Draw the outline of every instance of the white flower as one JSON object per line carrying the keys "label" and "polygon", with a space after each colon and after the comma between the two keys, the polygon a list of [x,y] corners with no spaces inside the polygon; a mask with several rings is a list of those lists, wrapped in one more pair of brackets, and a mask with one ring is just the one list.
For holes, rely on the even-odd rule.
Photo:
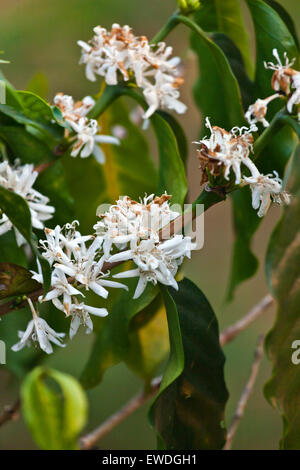
{"label": "white flower", "polygon": [[269,126],[269,122],[265,119],[265,117],[267,113],[267,105],[273,100],[281,96],[277,93],[265,99],[257,99],[254,104],[250,105],[246,113],[245,112],[245,117],[249,124],[252,125],[261,122],[265,128]]}
{"label": "white flower", "polygon": [[[77,229],[78,222],[74,221],[72,224],[68,224],[64,227],[56,226],[54,230],[46,229],[46,240],[39,241],[44,251],[43,256],[48,260],[53,269],[51,279],[51,288],[45,297],[40,297],[39,302],[51,301],[57,309],[61,310],[68,316],[72,316],[72,335],[81,322],[85,323],[90,330],[90,321],[88,312],[102,317],[107,314],[106,309],[101,309],[83,304],[79,302],[78,298],[85,298],[84,291],[90,290],[102,298],[107,298],[109,293],[107,288],[122,288],[128,290],[127,286],[118,282],[107,279],[108,273],[105,274],[101,271],[104,261],[101,250],[103,241],[100,237],[88,236],[82,236]],[[38,273],[32,272],[34,279],[43,284],[43,278],[41,268],[38,262]]]}
{"label": "white flower", "polygon": [[66,95],[60,92],[55,95],[54,100],[54,105],[58,106],[61,111],[64,118],[68,121],[74,122],[73,121],[77,122],[80,118],[85,117],[95,104],[95,102],[93,98],[89,96],[84,97],[82,101],[79,101],[75,103],[73,97],[69,95]]}
{"label": "white flower", "polygon": [[263,217],[267,212],[270,206],[272,200],[278,204],[284,203],[289,205],[290,199],[289,194],[282,189],[282,181],[279,177],[277,172],[275,170],[274,173],[275,177],[271,174],[266,175],[258,174],[255,178],[254,176],[248,177],[244,177],[244,183],[249,184],[252,192],[252,205],[255,210],[259,209],[258,214],[259,217]]}
{"label": "white flower", "polygon": [[187,109],[186,105],[179,101],[180,93],[178,89],[183,82],[182,78],[177,78],[168,75],[158,70],[155,76],[155,81],[153,84],[147,81],[144,82],[143,91],[146,101],[149,107],[145,114],[143,116],[144,119],[148,119],[156,110],[160,108],[174,110],[179,114],[184,113]]}
{"label": "white flower", "polygon": [[122,272],[114,276],[116,278],[126,278],[139,276],[139,279],[133,299],[138,298],[143,292],[148,282],[155,284],[159,282],[165,285],[178,289],[178,286],[175,278],[179,265],[182,264],[184,257],[190,257],[191,251],[195,246],[191,241],[191,237],[185,237],[182,235],[175,235],[170,239],[163,242],[156,242],[152,239],[143,240],[138,244],[132,245],[131,249],[111,256],[109,262],[132,260],[137,265],[137,269]]}
{"label": "white flower", "polygon": [[159,241],[159,230],[176,218],[180,214],[171,209],[169,205],[170,196],[165,194],[160,197],[156,197],[152,194],[139,202],[133,201],[127,195],[117,201],[116,205],[112,205],[107,212],[103,214],[99,214],[100,220],[94,227],[96,233],[103,241],[103,252],[106,259],[114,245],[119,249],[125,249],[129,242],[137,242],[142,239],[149,238]]}
{"label": "white flower", "polygon": [[252,174],[256,174],[257,169],[249,157],[249,154],[252,149],[253,138],[252,133],[258,129],[253,123],[250,128],[244,127],[233,127],[230,132],[216,126],[211,126],[209,119],[206,117],[206,125],[210,130],[211,134],[209,138],[205,138],[196,143],[201,145],[200,152],[203,156],[219,162],[218,164],[224,166],[224,179],[229,180],[231,168],[235,176],[235,184],[241,184],[241,165],[242,163],[248,167]]}
{"label": "white flower", "polygon": [[26,346],[30,346],[32,342],[36,343],[37,341],[39,344],[41,349],[48,354],[52,354],[53,350],[51,342],[57,345],[57,346],[64,347],[65,345],[61,343],[62,339],[66,335],[63,333],[58,333],[53,330],[47,323],[44,319],[40,318],[36,312],[30,299],[27,299],[31,309],[33,316],[33,318],[28,324],[25,331],[19,331],[18,334],[20,341],[13,346],[12,345],[12,350],[16,352],[22,349]]}
{"label": "white flower", "polygon": [[84,118],[80,118],[79,122],[70,122],[72,129],[76,132],[77,136],[77,140],[72,149],[71,156],[76,157],[80,153],[81,158],[85,158],[93,154],[98,162],[102,164],[105,162],[105,156],[103,152],[100,148],[98,144],[102,143],[119,145],[120,141],[116,137],[96,134],[99,132],[99,127],[97,121],[92,119],[88,121]]}
{"label": "white flower", "polygon": [[121,80],[127,81],[134,77],[137,86],[141,87],[149,107],[148,111],[144,114],[144,119],[148,119],[158,108],[174,109],[178,113],[184,113],[187,107],[179,101],[180,94],[178,88],[183,84],[183,79],[178,76],[178,66],[180,62],[179,57],[171,57],[173,49],[162,42],[156,45],[150,43],[145,36],[135,37],[130,27],[114,24],[110,32],[99,26],[94,29],[95,35],[89,43],[78,40],[78,44],[82,49],[81,63],[86,65],[86,76],[90,81],[95,81],[97,75],[104,77],[107,85],[115,85]]}
{"label": "white flower", "polygon": [[86,65],[86,76],[90,81],[96,81],[96,75],[104,76],[108,85],[116,85],[118,81],[117,72],[120,72],[124,80],[128,80],[129,76],[127,70],[127,58],[128,54],[127,47],[135,39],[129,26],[120,27],[118,24],[113,24],[110,32],[99,26],[94,28],[94,36],[89,44],[82,41],[78,41],[78,45],[82,48],[82,55],[79,63]]}
{"label": "white flower", "polygon": [[104,317],[108,315],[107,309],[103,308],[99,308],[88,306],[83,303],[78,304],[72,304],[70,314],[72,318],[70,325],[69,335],[71,339],[75,336],[80,326],[81,325],[85,326],[86,330],[86,334],[90,334],[93,330],[93,324],[89,314],[92,314],[99,317]]}
{"label": "white flower", "polygon": [[86,96],[82,101],[75,102],[71,96],[58,93],[54,99],[54,104],[59,107],[65,120],[66,120],[76,134],[76,141],[72,149],[71,156],[76,157],[80,154],[80,157],[85,158],[93,154],[99,163],[102,164],[105,162],[105,156],[98,144],[109,144],[120,145],[120,141],[117,137],[99,134],[101,129],[96,120],[92,119],[90,120],[86,117],[88,113],[92,108],[96,102],[90,96]]}
{"label": "white flower", "polygon": [[[0,185],[9,190],[23,197],[27,201],[31,215],[32,226],[37,229],[44,229],[44,221],[51,219],[55,210],[54,207],[48,205],[49,198],[41,194],[32,187],[38,175],[32,164],[28,164],[21,166],[12,166],[6,161],[0,163]],[[0,218],[0,236],[11,229],[13,225],[6,215],[2,214]],[[16,228],[14,228],[18,245],[26,244],[26,241]]]}
{"label": "white flower", "polygon": [[276,91],[282,90],[287,96],[290,91],[290,87],[292,78],[297,72],[291,68],[296,60],[294,59],[290,62],[285,51],[284,56],[285,63],[283,64],[280,59],[277,49],[273,49],[273,55],[277,61],[277,65],[271,62],[264,62],[265,68],[270,69],[274,71],[272,78],[272,88]]}

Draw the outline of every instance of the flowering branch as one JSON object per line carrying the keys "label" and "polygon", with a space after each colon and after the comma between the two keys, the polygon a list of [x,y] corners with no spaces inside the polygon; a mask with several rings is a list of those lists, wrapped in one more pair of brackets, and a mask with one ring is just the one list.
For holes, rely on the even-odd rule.
{"label": "flowering branch", "polygon": [[153,380],[149,389],[140,393],[131,399],[127,404],[114,414],[110,417],[103,423],[91,432],[80,439],[80,447],[84,450],[88,450],[92,448],[96,443],[98,441],[113,430],[117,426],[126,419],[138,409],[146,402],[150,399],[155,396],[158,391],[161,381],[160,377]]}
{"label": "flowering branch", "polygon": [[230,425],[227,435],[227,440],[223,450],[230,450],[232,446],[233,440],[238,427],[239,423],[243,416],[248,401],[252,393],[258,373],[260,365],[263,355],[263,345],[264,335],[261,335],[258,340],[258,345],[256,350],[250,376],[245,388],[244,389],[240,398],[237,408]]}
{"label": "flowering branch", "polygon": [[267,311],[270,306],[274,303],[273,297],[268,293],[264,298],[259,301],[244,317],[234,324],[225,329],[220,335],[220,342],[221,346],[223,346],[234,339],[239,333],[247,328],[251,324],[260,316]]}

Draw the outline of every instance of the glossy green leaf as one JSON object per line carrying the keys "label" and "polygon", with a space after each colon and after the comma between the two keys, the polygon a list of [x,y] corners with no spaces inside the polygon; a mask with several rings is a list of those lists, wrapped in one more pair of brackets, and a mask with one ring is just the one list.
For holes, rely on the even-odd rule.
{"label": "glossy green leaf", "polygon": [[14,231],[12,230],[0,236],[0,260],[3,262],[9,262],[21,265],[25,268],[27,265],[27,261],[25,253],[23,247],[18,247],[16,240]]}
{"label": "glossy green leaf", "polygon": [[156,112],[163,117],[167,122],[170,126],[177,140],[178,147],[179,151],[182,161],[186,164],[188,156],[188,147],[187,138],[185,134],[183,129],[179,123],[174,117],[174,116],[164,111],[159,110],[161,111]]}
{"label": "glossy green leaf", "polygon": [[8,263],[0,262],[0,300],[7,297],[16,296],[29,293],[39,288],[41,285],[32,279],[32,274],[28,270],[21,266],[12,263]]}
{"label": "glossy green leaf", "polygon": [[[209,38],[199,26],[195,25],[191,36],[191,45],[198,58],[199,76],[194,87],[194,97],[197,105],[203,117],[209,116],[213,125],[217,125],[226,129],[229,129],[237,125],[241,125],[245,123],[242,106],[240,89],[236,78],[226,57],[220,47]],[[203,127],[202,132],[206,133]]]}
{"label": "glossy green leaf", "polygon": [[237,80],[239,85],[243,107],[244,110],[246,111],[250,105],[254,102],[254,85],[247,74],[242,55],[239,49],[236,45],[227,35],[220,33],[213,33],[212,36],[213,41],[221,48],[226,57]]}
{"label": "glossy green leaf", "polygon": [[0,126],[0,137],[5,141],[12,152],[15,159],[19,158],[22,163],[33,163],[37,164],[54,159],[53,153],[46,144],[27,132],[23,126]]}
{"label": "glossy green leaf", "polygon": [[196,22],[206,31],[213,32],[220,32],[225,34],[238,46],[242,53],[243,59],[247,66],[248,73],[251,74],[253,70],[253,64],[251,63],[250,42],[249,36],[246,30],[239,0],[205,0],[201,2],[201,9],[196,13],[195,18]]}
{"label": "glossy green leaf", "polygon": [[132,320],[129,327],[129,344],[128,353],[125,358],[125,362],[132,371],[142,378],[147,384],[153,378],[159,374],[159,369],[169,353],[169,344],[168,327],[165,308],[162,302],[161,296],[157,296],[148,306],[137,314]]}
{"label": "glossy green leaf", "polygon": [[[284,429],[281,444],[281,449],[300,449],[300,381],[297,349],[299,350],[300,329],[299,318],[300,292],[300,230],[299,226],[300,214],[300,149],[298,148],[294,158],[291,174],[291,186],[292,200],[290,205],[284,208],[282,217],[272,234],[267,252],[266,267],[268,281],[271,291],[278,303],[278,309],[276,321],[266,340],[266,349],[273,366],[273,373],[272,377],[265,387],[265,394],[269,402],[282,414]],[[299,342],[294,345],[294,341]]]}
{"label": "glossy green leaf", "polygon": [[292,18],[285,8],[279,3],[275,0],[265,0],[265,2],[277,12],[281,18],[288,28],[294,39],[295,43],[299,50],[299,42],[297,33],[296,28],[294,22]]}
{"label": "glossy green leaf", "polygon": [[115,202],[120,196],[127,195],[134,199],[141,197],[146,193],[150,194],[155,192],[157,181],[157,174],[149,152],[148,146],[140,130],[129,120],[127,108],[122,101],[118,99],[100,119],[103,134],[112,134],[115,125],[123,127],[124,136],[119,146],[113,145],[101,145],[106,157],[105,163],[101,166],[93,156],[85,159],[71,157],[67,154],[63,159],[65,177],[76,206],[76,218],[80,221],[83,232],[90,233],[92,227],[96,222],[96,211],[98,206],[105,203],[110,204]]}
{"label": "glossy green leaf", "polygon": [[18,91],[18,95],[21,100],[23,109],[23,113],[30,119],[36,122],[40,126],[48,132],[58,139],[62,138],[64,133],[64,128],[57,126],[57,123],[53,123],[53,121],[56,121],[57,114],[53,112],[53,108],[43,99],[32,92],[28,91]]}
{"label": "glossy green leaf", "polygon": [[156,113],[150,118],[156,135],[159,153],[159,170],[158,168],[159,178],[157,194],[163,194],[166,190],[168,194],[172,195],[172,202],[173,204],[177,203],[181,205],[184,203],[184,200],[187,193],[187,184],[184,165],[180,155],[177,141],[175,135],[167,121],[163,117]]}
{"label": "glossy green leaf", "polygon": [[150,284],[140,298],[133,300],[132,298],[136,285],[137,279],[132,279],[128,283],[131,287],[129,293],[126,291],[122,292],[120,296],[114,304],[109,313],[104,326],[97,335],[87,364],[82,374],[81,381],[86,389],[96,386],[102,379],[104,372],[110,367],[118,363],[125,358],[128,353],[129,347],[129,325],[134,316],[152,302],[157,294],[157,288]]}
{"label": "glossy green leaf", "polygon": [[84,392],[77,380],[71,376],[52,369],[38,367],[29,374],[24,381],[21,388],[22,410],[25,422],[30,430],[34,439],[39,447],[44,450],[73,450],[78,448],[78,437],[86,422],[87,416],[87,400]]}
{"label": "glossy green leaf", "polygon": [[0,209],[5,213],[12,223],[29,243],[31,243],[32,228],[31,223],[31,216],[29,208],[27,203],[22,197],[15,193],[1,186],[0,187]]}
{"label": "glossy green leaf", "polygon": [[167,449],[185,450],[200,449],[221,449],[225,443],[224,410],[228,395],[224,380],[224,356],[219,344],[219,333],[217,320],[211,307],[204,295],[191,281],[185,279],[180,282],[178,292],[170,287],[168,297],[165,293],[166,309],[172,319],[169,325],[171,349],[169,362],[158,397],[152,406],[150,417],[159,435],[159,447]]}

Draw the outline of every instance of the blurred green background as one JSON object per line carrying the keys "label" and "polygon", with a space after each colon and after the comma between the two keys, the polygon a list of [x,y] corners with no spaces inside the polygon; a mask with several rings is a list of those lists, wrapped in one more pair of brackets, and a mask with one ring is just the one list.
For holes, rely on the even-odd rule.
{"label": "blurred green background", "polygon": [[[85,79],[84,68],[78,66],[80,51],[76,43],[77,39],[88,40],[91,36],[93,27],[98,24],[108,27],[114,22],[131,25],[136,33],[151,36],[162,26],[168,16],[176,7],[175,0],[71,0],[64,2],[57,0],[1,0],[0,31],[0,49],[6,52],[2,57],[11,61],[4,71],[9,80],[19,89],[24,89],[32,77],[38,72],[43,72],[49,80],[48,100],[59,90],[78,98],[98,91],[99,84],[93,84]],[[224,302],[226,282],[230,267],[231,248],[233,237],[229,202],[209,210],[205,218],[205,245],[185,267],[186,274],[198,284],[207,296],[216,312],[221,329],[237,320],[267,293],[263,266],[255,278],[238,289],[235,301],[230,304]],[[264,358],[256,386],[241,423],[234,444],[234,449],[276,449],[282,429],[281,419],[263,397],[262,388],[271,371],[268,360]],[[230,394],[226,420],[228,424],[249,375],[258,335],[270,329],[275,313],[273,309],[226,347],[226,379]],[[140,381],[124,366],[120,365],[108,370],[102,384],[88,393],[90,401],[90,412],[89,429],[94,427],[125,403],[140,388]],[[100,442],[100,448],[119,449],[155,449],[155,437],[147,422],[148,405],[144,407]],[[182,54],[186,79],[183,101],[188,104],[188,111],[180,120],[188,135],[189,143],[198,138],[201,117],[193,104],[191,88],[195,78],[196,70],[195,58],[187,49],[187,34],[181,27],[167,39],[174,47],[176,54]],[[48,364],[55,368],[78,376],[86,360],[91,344],[89,336],[77,336],[68,347],[47,360]],[[36,447],[21,420],[8,424],[0,430],[0,449],[30,449]],[[268,237],[281,212],[274,206],[262,224],[254,240],[254,251],[263,262]],[[190,148],[188,173],[191,201],[199,194],[199,172],[195,149],[191,143]],[[0,367],[0,409],[17,395],[16,388],[10,376]],[[300,0],[286,0],[281,2],[291,14],[298,27],[300,18]],[[251,31],[251,24],[246,11],[244,12]]]}

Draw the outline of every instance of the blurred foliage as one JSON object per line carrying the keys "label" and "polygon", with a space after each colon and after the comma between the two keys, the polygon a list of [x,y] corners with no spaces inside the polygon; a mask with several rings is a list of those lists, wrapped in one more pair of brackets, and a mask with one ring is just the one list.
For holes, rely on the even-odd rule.
{"label": "blurred foliage", "polygon": [[[4,8],[2,13],[2,26],[0,32],[1,49],[5,49],[5,57],[13,62],[5,67],[5,72],[12,82],[19,88],[24,88],[24,83],[28,83],[27,87],[30,92],[39,93],[45,98],[51,99],[55,92],[61,90],[67,93],[78,95],[98,93],[97,85],[88,83],[85,79],[83,69],[79,71],[77,63],[79,55],[79,49],[76,44],[77,38],[86,40],[91,37],[92,26],[100,22],[105,26],[109,26],[115,20],[122,24],[127,23],[133,26],[137,34],[146,33],[150,36],[157,31],[174,7],[174,1],[156,2],[144,2],[142,10],[134,8],[135,2],[118,0],[113,2],[85,0],[72,0],[71,15],[69,14],[70,2],[62,4],[56,0],[42,4],[36,0],[29,0],[20,2],[11,1]],[[46,103],[41,100],[37,102],[31,93],[14,95],[13,92],[9,98],[22,101],[22,111],[12,114],[10,110],[4,108],[6,121],[1,123],[6,125],[5,134],[10,151],[16,156],[31,145],[28,155],[24,154],[24,161],[33,161],[37,156],[41,142],[40,136],[47,134],[47,147],[51,149],[55,139],[59,133],[59,127],[54,126],[50,132],[48,124],[50,119],[49,110]],[[212,256],[202,263],[202,256],[195,257],[192,265],[188,268],[192,276],[202,287],[207,285],[207,293],[211,296],[213,303],[220,305],[220,293],[216,291],[215,287],[218,277],[224,275],[225,271],[223,264],[218,257],[216,249]],[[53,182],[57,180],[57,176],[62,173],[63,167],[59,166],[53,166],[45,178],[39,177],[40,188],[45,188],[45,193],[53,198],[56,192],[59,200],[56,204],[66,207],[66,211],[72,212],[72,205],[78,203],[78,194],[69,194],[69,189],[63,184],[51,191],[51,177]],[[235,78],[229,74],[227,68],[226,52],[218,47],[214,42],[204,40],[202,45],[214,51],[214,60],[222,65],[222,78],[227,75],[231,81],[226,87],[236,89],[239,102],[240,98]],[[165,141],[166,145],[172,146],[164,156],[170,158],[174,155],[179,168],[175,175],[163,174],[164,187],[166,181],[179,187],[175,178],[182,171],[181,162],[179,163],[176,139],[167,137]],[[237,374],[244,375],[241,371],[240,357],[246,358],[248,353],[245,344],[239,344],[231,347],[233,352],[231,359],[236,359],[236,370],[228,374],[233,379]],[[258,437],[257,429],[252,433],[246,435],[250,442],[243,442],[243,437],[237,440],[237,446],[249,448],[251,441],[253,446],[270,446],[274,439],[265,438],[265,441]],[[79,370],[77,360],[83,360],[82,353],[86,356],[88,345],[77,342],[78,349],[74,349],[74,356],[70,355],[69,371],[73,369],[74,375],[78,376]],[[122,371],[120,377],[127,377],[122,383],[124,393],[120,395],[122,405],[126,395],[130,390],[131,375]],[[45,111],[43,119],[32,130],[36,105],[42,106]],[[228,217],[228,211],[227,215],[221,214],[219,220],[215,220],[210,226],[213,232],[225,222]],[[19,137],[30,139],[30,143],[25,142],[17,149],[16,144],[17,140],[12,137],[14,132],[19,133]],[[236,399],[237,391],[240,386],[240,378],[232,381],[233,395],[233,400]],[[123,351],[122,343],[113,349],[113,362],[118,362],[119,348]],[[109,384],[107,389],[109,396],[113,394],[118,395],[115,389],[115,384],[112,380]],[[230,102],[227,107],[230,118],[240,106],[240,102],[232,108]],[[131,344],[124,346],[128,354],[128,364],[130,364],[130,346],[136,346],[137,336]],[[150,165],[146,171],[152,172],[153,177],[149,178],[149,186],[155,182],[155,171]],[[266,409],[259,398],[256,407],[262,407],[266,416],[271,416],[270,411]],[[122,172],[120,157],[117,149],[115,154],[111,160],[118,163]],[[185,195],[185,185],[178,191],[178,199],[182,202]],[[250,415],[244,422],[244,426],[253,426],[255,422]],[[111,448],[114,444],[114,439],[118,442],[116,435],[112,434],[111,440],[103,441],[104,446],[106,441]],[[180,34],[177,38],[178,49],[176,53],[181,53],[185,43],[178,40]],[[123,143],[129,152],[135,147],[135,143]],[[97,420],[95,424],[98,424],[102,411],[97,403]],[[48,362],[53,361],[63,367],[58,354],[57,358],[48,360]],[[200,259],[203,271],[209,274],[200,275],[198,263]],[[145,436],[145,441],[141,442],[141,447],[146,447],[151,438],[147,441]],[[236,302],[235,307],[240,316],[240,302]],[[125,328],[130,328],[131,310]],[[236,39],[236,30],[229,29],[232,34],[232,39]],[[23,232],[28,224],[24,218],[24,225],[19,227]],[[148,158],[148,150],[146,146],[142,156]],[[78,168],[78,180],[81,180],[82,169]],[[253,301],[250,289],[248,293],[249,303]],[[6,242],[9,250],[12,241],[10,237]],[[220,237],[211,237],[215,242],[216,247]],[[118,367],[110,374],[116,374],[115,381],[119,371]],[[49,89],[47,82],[43,79],[44,73],[49,79]],[[205,52],[198,53],[201,60],[205,57]],[[6,203],[7,199],[2,193],[2,204]],[[159,152],[165,151],[167,146],[163,145]],[[219,312],[224,313],[224,307],[218,307]],[[202,105],[202,96],[198,99],[201,109]],[[49,399],[56,400],[51,391]],[[106,369],[105,358],[100,357]],[[64,167],[65,172],[70,161],[70,159]],[[109,125],[109,116],[104,126]],[[235,117],[242,114],[237,110]],[[19,264],[25,264],[23,257]],[[267,432],[272,433],[272,425]],[[54,118],[59,120],[59,116],[50,116]],[[41,155],[47,153],[43,148]],[[50,179],[50,184],[48,188],[49,194],[46,190]],[[136,181],[132,185],[136,190]],[[12,314],[12,321],[17,313]],[[244,56],[248,56],[248,52],[244,52]],[[161,132],[162,126],[160,126],[158,133]],[[144,363],[148,366],[144,370],[148,370],[149,364]],[[99,21],[94,19],[99,15]],[[169,125],[164,127],[169,131]],[[28,230],[32,228],[28,228],[26,235],[28,239]],[[162,118],[155,116],[158,121]],[[133,340],[132,331],[131,329],[131,340]],[[237,82],[241,83],[237,75]],[[207,84],[211,80],[208,76]],[[170,129],[174,128],[170,122]],[[9,132],[11,126],[11,139]],[[235,316],[233,311],[230,316]],[[35,78],[39,73],[39,79]],[[135,11],[136,17],[132,16]],[[90,169],[92,175],[94,170]],[[23,130],[26,129],[26,136]],[[61,47],[62,43],[66,47]],[[198,131],[194,133],[194,138]],[[53,428],[57,426],[57,421]],[[18,255],[14,254],[15,259]],[[129,420],[129,429],[131,425]],[[236,120],[233,124],[237,124]]]}

